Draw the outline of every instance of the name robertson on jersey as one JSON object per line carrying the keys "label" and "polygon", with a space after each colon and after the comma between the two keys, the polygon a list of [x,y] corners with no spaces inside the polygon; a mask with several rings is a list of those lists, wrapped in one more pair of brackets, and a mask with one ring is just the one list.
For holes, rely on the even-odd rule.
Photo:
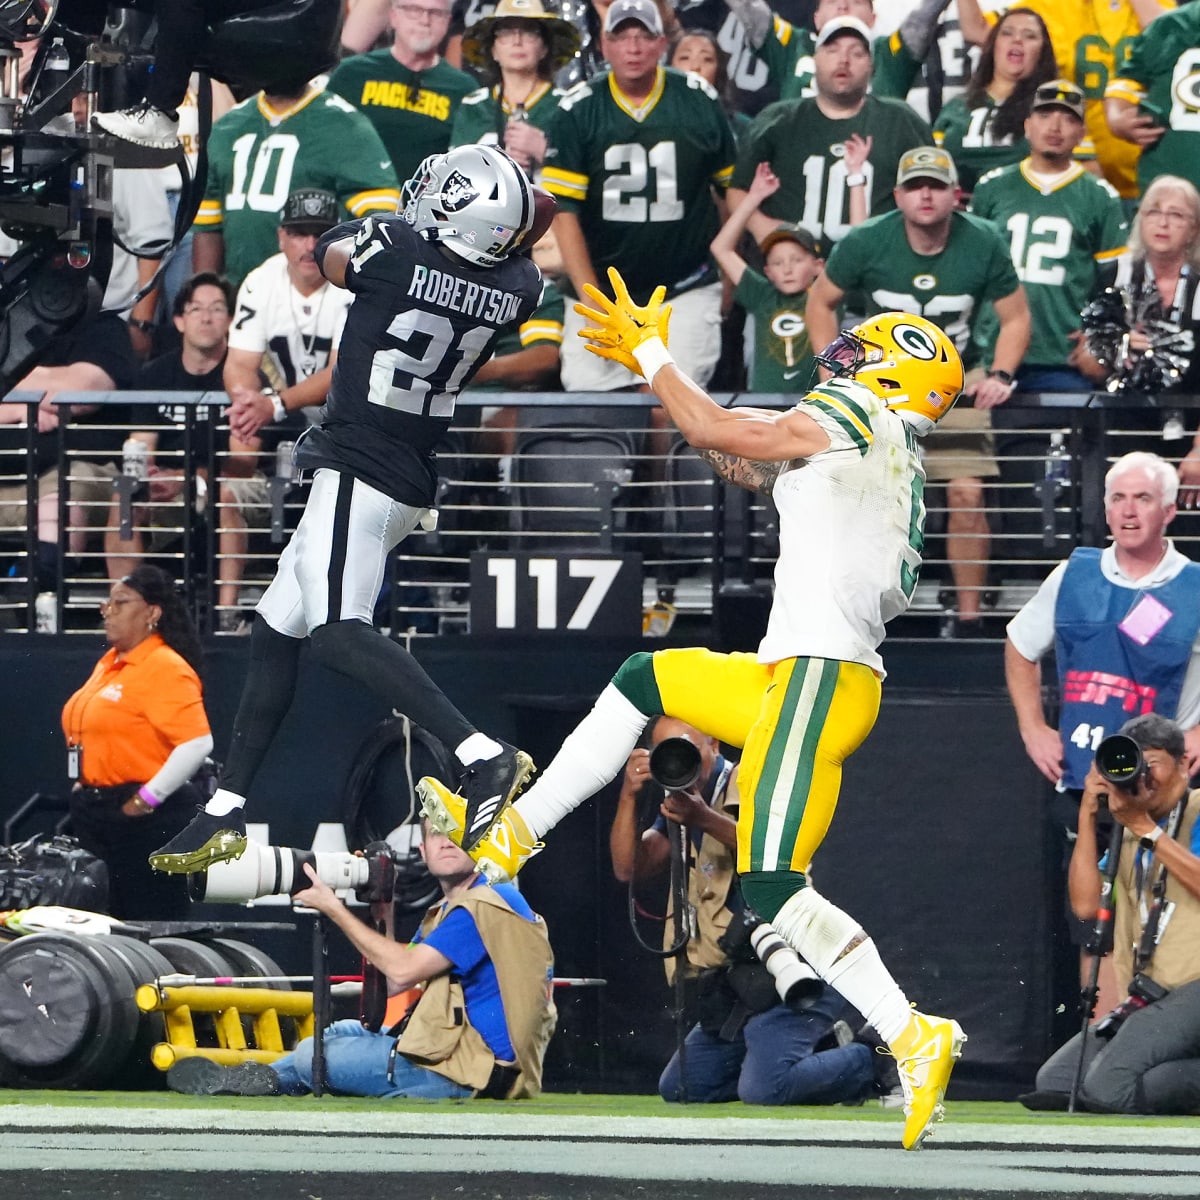
{"label": "name robertson on jersey", "polygon": [[497,326],[509,323],[516,317],[520,306],[520,297],[514,293],[475,283],[438,270],[415,264],[408,296],[477,318]]}

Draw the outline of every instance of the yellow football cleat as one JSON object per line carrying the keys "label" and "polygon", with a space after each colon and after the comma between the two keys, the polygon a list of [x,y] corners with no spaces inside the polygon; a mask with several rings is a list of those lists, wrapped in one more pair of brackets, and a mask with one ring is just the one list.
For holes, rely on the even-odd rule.
{"label": "yellow football cleat", "polygon": [[[504,883],[513,879],[527,860],[541,850],[544,844],[535,840],[522,817],[513,807],[507,806],[490,826],[482,838],[466,851],[490,884]],[[417,788],[424,814],[434,828],[456,841],[453,830],[462,828],[456,822],[456,813],[463,809],[465,802],[441,781],[427,776],[418,781]]]}
{"label": "yellow football cleat", "polygon": [[528,754],[500,741],[501,753],[490,759],[476,761],[463,770],[457,792],[440,785],[431,802],[434,808],[425,810],[433,825],[456,845],[469,852],[517,795],[535,769],[532,759]]}
{"label": "yellow football cleat", "polygon": [[917,1150],[936,1124],[944,1118],[944,1095],[955,1062],[960,1056],[966,1036],[956,1021],[915,1012],[910,1025],[891,1048],[896,1058],[901,1085],[904,1093],[906,1119],[902,1143],[905,1150]]}

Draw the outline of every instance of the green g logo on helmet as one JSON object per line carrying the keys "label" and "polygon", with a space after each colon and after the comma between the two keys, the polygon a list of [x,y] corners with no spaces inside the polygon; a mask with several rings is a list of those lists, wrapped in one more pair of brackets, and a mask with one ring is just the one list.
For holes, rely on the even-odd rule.
{"label": "green g logo on helmet", "polygon": [[933,338],[924,330],[912,324],[897,324],[892,332],[896,342],[914,358],[931,362],[937,357],[938,348]]}

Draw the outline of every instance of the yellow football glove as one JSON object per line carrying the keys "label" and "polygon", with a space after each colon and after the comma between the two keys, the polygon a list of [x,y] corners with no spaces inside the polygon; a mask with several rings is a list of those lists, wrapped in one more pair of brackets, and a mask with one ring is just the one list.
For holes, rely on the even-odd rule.
{"label": "yellow football glove", "polygon": [[587,350],[601,357],[617,362],[638,376],[643,373],[632,351],[656,336],[667,343],[671,306],[662,304],[667,290],[662,285],[655,289],[645,306],[639,306],[633,301],[619,272],[610,266],[607,273],[614,293],[612,301],[593,285],[583,285],[587,296],[600,307],[594,309],[578,302],[573,310],[593,325],[578,332],[580,337],[588,341]]}

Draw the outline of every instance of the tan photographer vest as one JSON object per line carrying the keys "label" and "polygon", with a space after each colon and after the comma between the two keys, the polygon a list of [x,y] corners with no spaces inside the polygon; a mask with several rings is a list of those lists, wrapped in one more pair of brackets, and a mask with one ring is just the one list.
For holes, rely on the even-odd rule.
{"label": "tan photographer vest", "polygon": [[[1200,901],[1168,872],[1166,888],[1166,902],[1175,906],[1169,918],[1160,923],[1161,935],[1146,973],[1161,986],[1172,989],[1200,978]],[[1140,938],[1144,923],[1143,910],[1136,889],[1136,861],[1139,841],[1126,832],[1122,845],[1115,912],[1113,961],[1117,985],[1126,990],[1133,976],[1134,948]],[[1175,841],[1190,851],[1193,829],[1200,814],[1200,789],[1190,793]],[[1146,852],[1142,852],[1147,877],[1143,889],[1143,901],[1148,911],[1153,902],[1150,890],[1162,866]]]}
{"label": "tan photographer vest", "polygon": [[[726,956],[717,943],[729,926],[733,915],[726,905],[735,874],[735,852],[709,834],[704,834],[688,876],[689,900],[697,915],[697,934],[687,943],[688,966],[694,971],[725,965]],[[736,821],[737,793],[730,795],[730,779],[734,764],[727,763],[717,782],[710,808]],[[665,950],[674,943],[673,903],[668,908],[663,944]],[[664,968],[669,984],[674,981],[676,958],[664,959]]]}
{"label": "tan photographer vest", "polygon": [[[545,923],[539,915],[532,922],[517,914],[489,887],[476,885],[450,903],[431,906],[421,924],[422,937],[428,935],[454,908],[465,908],[474,921],[497,976],[509,1037],[515,1052],[516,1077],[504,1092],[504,1099],[531,1097],[540,1093],[544,1052],[556,1025],[556,1011],[551,997],[553,960]],[[452,971],[428,980],[397,1041],[397,1050],[413,1062],[479,1092],[487,1087],[498,1062],[480,1033],[467,1022],[463,987]]]}

